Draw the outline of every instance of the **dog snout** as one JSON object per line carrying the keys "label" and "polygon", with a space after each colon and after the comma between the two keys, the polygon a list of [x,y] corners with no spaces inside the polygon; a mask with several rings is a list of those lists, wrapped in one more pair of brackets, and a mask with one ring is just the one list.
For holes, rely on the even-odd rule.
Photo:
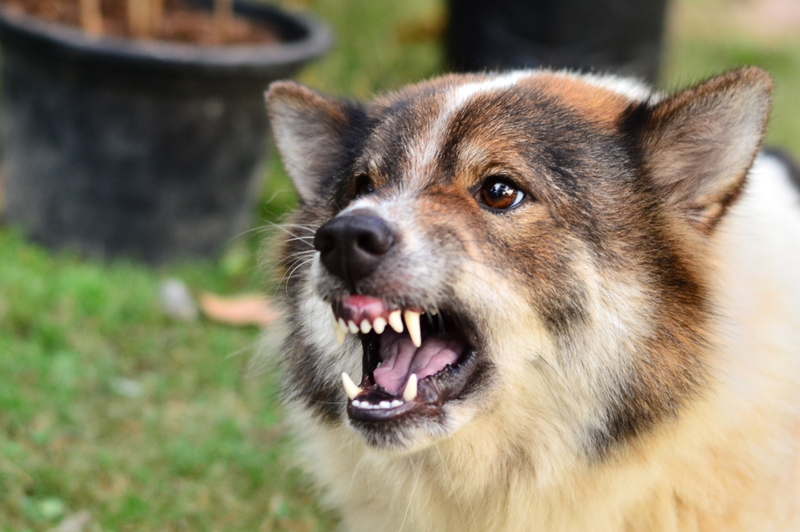
{"label": "dog snout", "polygon": [[393,232],[384,220],[368,211],[352,213],[334,218],[318,229],[314,241],[315,249],[320,252],[320,259],[329,272],[347,282],[352,283],[370,275],[378,266],[395,241]]}

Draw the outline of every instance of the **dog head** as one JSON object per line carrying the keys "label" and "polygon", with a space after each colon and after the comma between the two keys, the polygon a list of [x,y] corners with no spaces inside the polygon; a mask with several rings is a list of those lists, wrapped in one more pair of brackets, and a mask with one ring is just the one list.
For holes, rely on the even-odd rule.
{"label": "dog head", "polygon": [[545,71],[524,71],[498,75],[450,76],[413,86],[363,105],[331,99],[291,82],[274,83],[266,97],[277,144],[301,201],[280,253],[288,298],[287,383],[291,398],[315,413],[323,424],[348,424],[373,447],[409,450],[466,431],[477,419],[498,420],[496,430],[559,434],[586,454],[600,454],[676,414],[684,403],[703,390],[706,373],[705,326],[711,313],[704,274],[708,240],[740,192],[760,144],[768,111],[771,82],[763,71],[747,67],[666,98],[628,80]]}

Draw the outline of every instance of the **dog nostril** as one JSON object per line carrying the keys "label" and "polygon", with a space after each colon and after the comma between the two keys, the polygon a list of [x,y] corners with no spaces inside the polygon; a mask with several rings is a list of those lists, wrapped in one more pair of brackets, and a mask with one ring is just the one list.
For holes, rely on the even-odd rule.
{"label": "dog nostril", "polygon": [[323,254],[330,252],[336,245],[336,241],[335,237],[327,226],[324,226],[316,232],[314,239],[314,248]]}
{"label": "dog nostril", "polygon": [[393,242],[393,239],[390,232],[366,232],[359,236],[356,242],[357,247],[373,255],[383,255],[390,249]]}
{"label": "dog nostril", "polygon": [[314,243],[315,249],[320,252],[320,259],[328,271],[346,281],[354,282],[371,274],[378,266],[386,253],[390,250],[394,243],[393,233],[384,220],[371,214],[351,214],[335,218],[324,225],[316,232]]}

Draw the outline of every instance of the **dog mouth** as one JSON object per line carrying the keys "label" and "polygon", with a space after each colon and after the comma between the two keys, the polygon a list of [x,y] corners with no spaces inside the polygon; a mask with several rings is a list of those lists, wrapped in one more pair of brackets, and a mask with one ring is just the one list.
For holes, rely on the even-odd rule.
{"label": "dog mouth", "polygon": [[378,422],[418,416],[437,416],[447,402],[458,399],[464,394],[477,367],[475,328],[462,314],[440,308],[402,307],[379,298],[361,295],[352,295],[334,302],[332,306],[336,322],[334,326],[338,341],[342,343],[347,332],[358,335],[363,349],[361,380],[358,386],[346,372],[341,376],[348,399],[347,414],[353,421]]}

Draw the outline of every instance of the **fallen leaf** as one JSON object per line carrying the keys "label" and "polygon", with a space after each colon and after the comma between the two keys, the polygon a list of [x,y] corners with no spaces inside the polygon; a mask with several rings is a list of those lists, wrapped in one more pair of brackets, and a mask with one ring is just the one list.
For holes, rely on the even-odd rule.
{"label": "fallen leaf", "polygon": [[272,307],[267,297],[260,294],[245,294],[234,296],[221,296],[210,293],[203,293],[199,299],[199,306],[207,318],[213,321],[238,326],[254,325],[262,327],[268,326],[277,318],[278,314]]}

